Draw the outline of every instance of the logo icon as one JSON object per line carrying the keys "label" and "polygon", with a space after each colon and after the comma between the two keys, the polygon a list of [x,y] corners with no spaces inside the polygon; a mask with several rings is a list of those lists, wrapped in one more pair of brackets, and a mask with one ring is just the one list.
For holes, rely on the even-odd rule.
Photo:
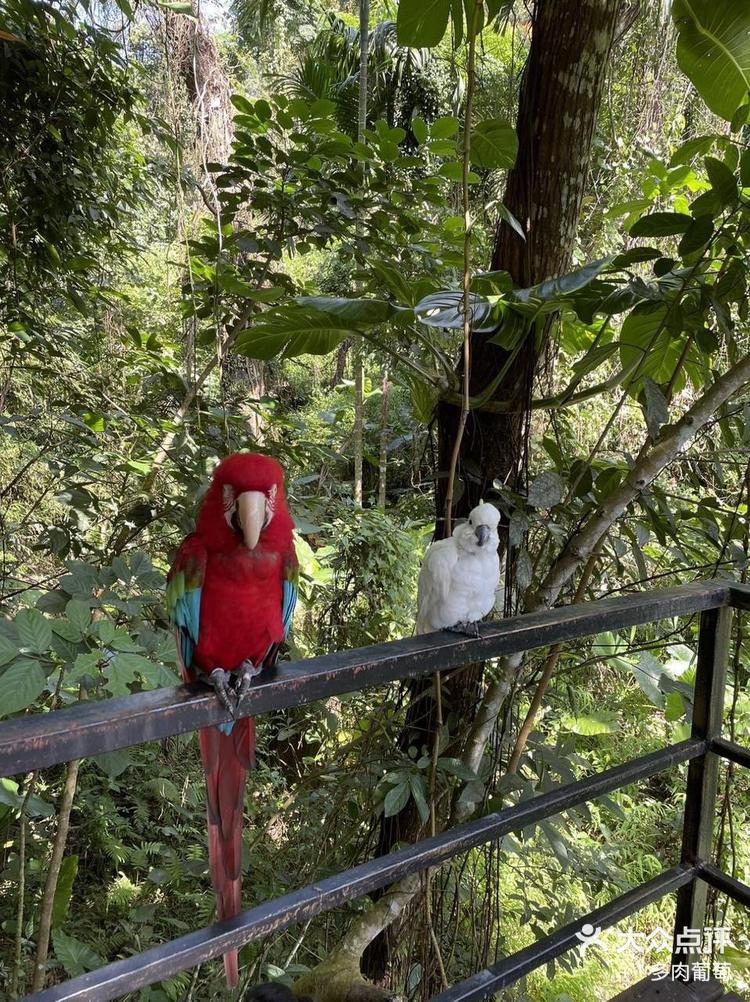
{"label": "logo icon", "polygon": [[585,923],[576,934],[576,938],[581,942],[580,950],[582,957],[585,957],[588,947],[598,942],[602,932],[602,927],[595,927],[589,923]]}

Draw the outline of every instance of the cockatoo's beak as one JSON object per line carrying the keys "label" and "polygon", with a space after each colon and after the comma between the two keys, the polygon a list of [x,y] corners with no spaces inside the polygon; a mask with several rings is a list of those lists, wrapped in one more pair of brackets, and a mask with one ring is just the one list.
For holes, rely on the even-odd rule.
{"label": "cockatoo's beak", "polygon": [[491,530],[489,526],[482,524],[475,527],[475,533],[480,547],[486,543],[491,534]]}
{"label": "cockatoo's beak", "polygon": [[245,544],[249,550],[254,549],[258,542],[260,534],[264,524],[266,515],[266,498],[264,492],[254,491],[248,491],[239,495],[237,502],[237,510]]}

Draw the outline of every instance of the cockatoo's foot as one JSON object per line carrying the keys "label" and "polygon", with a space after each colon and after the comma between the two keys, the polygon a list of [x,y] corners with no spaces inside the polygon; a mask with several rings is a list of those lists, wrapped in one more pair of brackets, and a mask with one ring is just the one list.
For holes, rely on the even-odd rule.
{"label": "cockatoo's foot", "polygon": [[262,668],[255,666],[251,660],[247,659],[241,663],[235,677],[235,686],[237,706],[241,703],[242,700],[251,688],[253,678],[261,672]]}
{"label": "cockatoo's foot", "polygon": [[468,636],[474,638],[478,638],[480,635],[480,621],[461,621],[450,627],[447,627],[448,632],[452,632]]}
{"label": "cockatoo's foot", "polygon": [[220,668],[215,668],[209,675],[205,677],[205,681],[214,689],[221,704],[234,718],[236,707],[234,700],[234,693],[230,684],[230,673]]}

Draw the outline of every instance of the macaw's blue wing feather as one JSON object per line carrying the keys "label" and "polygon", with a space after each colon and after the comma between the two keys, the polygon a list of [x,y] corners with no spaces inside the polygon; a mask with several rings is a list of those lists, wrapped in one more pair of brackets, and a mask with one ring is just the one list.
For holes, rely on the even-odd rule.
{"label": "macaw's blue wing feather", "polygon": [[296,580],[292,579],[285,579],[283,583],[282,602],[282,620],[284,628],[284,636],[285,640],[288,635],[297,601],[298,589]]}
{"label": "macaw's blue wing feather", "polygon": [[204,579],[207,556],[204,545],[194,534],[186,538],[176,555],[167,579],[166,604],[170,620],[176,628],[179,651],[185,673],[191,669],[194,650],[198,642],[200,627],[200,613],[202,585]]}

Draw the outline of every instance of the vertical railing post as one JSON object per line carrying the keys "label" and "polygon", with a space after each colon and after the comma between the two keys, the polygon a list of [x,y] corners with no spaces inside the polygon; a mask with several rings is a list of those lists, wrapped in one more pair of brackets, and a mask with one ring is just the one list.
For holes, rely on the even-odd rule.
{"label": "vertical railing post", "polygon": [[[701,614],[691,736],[708,741],[721,735],[732,612],[730,606],[706,610]],[[684,818],[681,862],[691,866],[710,860],[718,783],[719,757],[711,751],[689,762]],[[690,969],[700,953],[701,945],[697,933],[702,936],[706,914],[707,884],[697,878],[677,892],[673,965],[687,965]],[[696,941],[692,942],[688,931],[694,932]],[[684,934],[682,943],[678,942],[679,934]]]}

